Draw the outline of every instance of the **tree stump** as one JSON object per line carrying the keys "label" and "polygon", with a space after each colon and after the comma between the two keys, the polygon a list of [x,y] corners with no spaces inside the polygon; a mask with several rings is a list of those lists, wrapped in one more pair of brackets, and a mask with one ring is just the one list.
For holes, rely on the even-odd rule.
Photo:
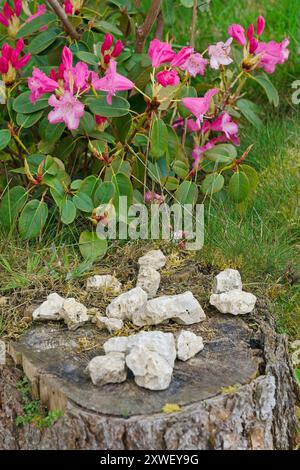
{"label": "tree stump", "polygon": [[[289,359],[285,336],[277,334],[269,314],[256,313],[243,318],[224,315],[212,311],[207,321],[189,328],[203,337],[205,347],[196,357],[186,362],[176,361],[172,383],[167,390],[158,393],[137,387],[130,376],[125,383],[95,387],[84,369],[94,355],[103,354],[102,345],[106,338],[92,324],[71,333],[60,325],[36,325],[26,332],[17,343],[10,343],[8,350],[15,363],[2,366],[0,381],[0,449],[202,449],[293,449],[296,426],[294,408],[297,391]],[[62,409],[64,414],[54,425],[44,430],[30,424],[18,428],[15,423],[16,416],[22,414],[22,402],[16,387],[17,380],[24,373],[31,382],[33,396],[38,398],[52,410]],[[168,414],[161,411],[166,403],[180,404],[181,411]],[[81,337],[95,346],[89,351],[78,351]],[[156,329],[172,331],[173,325]]]}

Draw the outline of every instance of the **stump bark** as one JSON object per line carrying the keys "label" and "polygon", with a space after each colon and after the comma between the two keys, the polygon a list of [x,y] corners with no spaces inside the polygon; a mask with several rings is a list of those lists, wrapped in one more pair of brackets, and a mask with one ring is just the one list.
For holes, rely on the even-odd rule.
{"label": "stump bark", "polygon": [[[37,325],[26,332],[19,342],[9,344],[9,354],[14,361],[1,367],[0,386],[0,449],[171,449],[293,449],[296,428],[294,409],[297,391],[289,359],[286,338],[276,332],[269,314],[256,313],[244,319],[212,313],[206,322],[195,326],[191,330],[203,336],[205,347],[196,357],[186,362],[176,361],[172,383],[166,391],[155,392],[137,387],[132,377],[122,384],[115,384],[99,387],[93,386],[85,370],[88,361],[96,355],[103,354],[102,345],[105,339],[94,326],[88,326],[73,333],[58,325]],[[52,410],[63,409],[64,415],[50,428],[41,429],[32,424],[16,427],[15,418],[23,412],[22,400],[16,386],[17,380],[25,373],[31,383],[33,396],[38,398]],[[83,337],[97,346],[89,351],[78,351],[78,345]],[[162,408],[167,403],[179,404],[182,411],[168,414],[162,412]]]}

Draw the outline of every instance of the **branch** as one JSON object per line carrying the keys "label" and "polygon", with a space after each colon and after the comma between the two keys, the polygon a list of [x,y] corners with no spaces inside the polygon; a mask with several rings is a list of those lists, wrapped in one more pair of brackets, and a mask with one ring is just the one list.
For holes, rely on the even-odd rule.
{"label": "branch", "polygon": [[71,37],[74,39],[79,40],[80,36],[76,30],[72,25],[69,20],[67,15],[62,7],[58,1],[59,0],[47,0],[47,3],[51,6],[53,10],[60,19],[64,27],[64,28],[69,35]]}
{"label": "branch", "polygon": [[191,30],[190,45],[193,47],[195,47],[196,26],[197,20],[197,10],[198,4],[197,0],[194,0],[193,5],[192,21]]}
{"label": "branch", "polygon": [[163,35],[164,25],[164,21],[163,17],[162,12],[160,12],[157,18],[157,24],[155,32],[154,37],[160,40],[162,40],[161,39]]}
{"label": "branch", "polygon": [[143,24],[137,28],[136,35],[136,45],[135,49],[137,53],[142,53],[144,48],[145,41],[147,37],[150,33],[155,22],[159,14],[161,5],[161,0],[153,0],[150,8]]}

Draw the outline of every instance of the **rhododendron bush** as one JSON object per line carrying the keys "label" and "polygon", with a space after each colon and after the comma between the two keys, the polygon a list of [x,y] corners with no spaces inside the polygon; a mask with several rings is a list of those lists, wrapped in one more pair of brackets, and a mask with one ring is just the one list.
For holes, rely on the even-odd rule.
{"label": "rhododendron bush", "polygon": [[[260,86],[273,106],[278,106],[279,96],[269,77],[288,59],[288,38],[264,41],[265,20],[260,15],[254,25],[231,24],[223,40],[206,46],[204,51],[197,50],[189,43],[178,45],[174,36],[159,34],[155,37],[141,37],[142,25],[147,23],[147,2],[80,0],[67,0],[63,2],[47,2],[8,0],[0,8],[0,73],[2,78],[0,135],[1,183],[3,194],[0,210],[1,225],[8,231],[16,227],[22,237],[30,239],[38,236],[50,218],[58,223],[70,224],[79,219],[85,225],[83,238],[90,238],[98,222],[108,218],[96,208],[104,204],[117,205],[118,195],[127,195],[129,205],[133,201],[158,204],[174,200],[184,203],[195,203],[222,191],[228,191],[233,203],[240,204],[249,198],[257,183],[257,173],[247,162],[248,148],[244,153],[240,149],[240,128],[246,120],[258,127],[261,123],[257,105],[247,95],[252,83]],[[152,2],[152,11],[157,6],[164,2]]]}

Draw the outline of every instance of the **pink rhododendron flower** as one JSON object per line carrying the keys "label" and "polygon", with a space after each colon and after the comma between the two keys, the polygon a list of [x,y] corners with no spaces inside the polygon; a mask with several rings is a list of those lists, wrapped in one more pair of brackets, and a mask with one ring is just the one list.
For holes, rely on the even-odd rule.
{"label": "pink rhododendron flower", "polygon": [[151,191],[146,191],[144,195],[144,199],[146,203],[157,202],[155,203],[161,204],[164,202],[164,198],[163,196],[156,193],[154,193]]}
{"label": "pink rhododendron flower", "polygon": [[69,91],[65,91],[64,95],[58,99],[54,94],[49,97],[48,104],[54,108],[48,115],[48,119],[51,124],[61,123],[65,123],[65,124],[69,130],[75,130],[78,128],[80,120],[84,113],[84,104],[78,101],[74,95]]}
{"label": "pink rhododendron flower", "polygon": [[194,51],[193,47],[187,46],[185,46],[177,53],[171,63],[172,66],[175,67],[180,67],[184,64]]}
{"label": "pink rhododendron flower", "polygon": [[219,115],[210,125],[211,130],[218,132],[223,132],[228,139],[230,139],[232,135],[236,135],[238,132],[238,126],[232,119],[230,115],[226,112],[224,112]]}
{"label": "pink rhododendron flower", "polygon": [[246,44],[246,39],[244,29],[241,25],[237,24],[233,24],[229,26],[228,30],[228,34],[240,44],[243,46],[247,45]]}
{"label": "pink rhododendron flower", "polygon": [[205,69],[208,62],[208,60],[204,59],[200,53],[194,53],[189,56],[189,57],[183,65],[181,65],[181,69],[188,72],[192,77],[194,77],[198,75],[204,75],[205,73]]}
{"label": "pink rhododendron flower", "polygon": [[66,0],[64,4],[64,8],[67,15],[73,15],[74,9],[72,2],[70,0]]}
{"label": "pink rhododendron flower", "polygon": [[258,46],[259,42],[256,38],[253,37],[249,42],[249,50],[250,54],[253,54],[256,50]]}
{"label": "pink rhododendron flower", "polygon": [[96,90],[101,90],[107,92],[107,103],[112,105],[112,96],[114,96],[117,91],[123,91],[130,90],[134,87],[134,83],[122,75],[118,74],[116,70],[117,66],[116,62],[113,59],[110,63],[108,68],[103,78],[98,79],[93,82],[93,85]]}
{"label": "pink rhododendron flower", "polygon": [[47,75],[36,67],[33,67],[32,77],[28,78],[28,86],[31,92],[29,97],[31,102],[34,103],[45,93],[54,92],[59,86],[57,82],[51,78],[47,77]]}
{"label": "pink rhododendron flower", "polygon": [[257,35],[260,36],[263,32],[265,28],[265,20],[263,16],[259,16],[257,22]]}
{"label": "pink rhododendron flower", "polygon": [[223,42],[219,42],[215,45],[211,45],[208,49],[208,53],[210,57],[210,64],[211,68],[215,69],[219,69],[220,65],[228,65],[233,62],[229,55],[231,51],[231,47],[230,46],[232,42],[233,38],[231,36],[225,43]]}
{"label": "pink rhododendron flower", "polygon": [[11,83],[15,80],[16,76],[16,71],[26,66],[30,58],[30,54],[26,54],[22,57],[19,57],[24,48],[24,39],[19,39],[16,44],[15,48],[13,50],[7,43],[3,44],[1,51],[0,64],[0,73],[2,74],[2,78],[5,83]]}
{"label": "pink rhododendron flower", "polygon": [[203,121],[203,117],[205,113],[209,110],[210,103],[213,96],[219,92],[219,90],[217,89],[211,89],[205,93],[204,97],[198,98],[184,98],[181,100],[183,105],[194,115],[197,119],[198,124]]}
{"label": "pink rhododendron flower", "polygon": [[196,132],[200,131],[201,127],[201,124],[198,122],[190,118],[190,119],[185,120],[182,118],[180,118],[175,121],[173,125],[173,128],[176,128],[185,126],[185,122],[186,122],[187,130],[190,132]]}
{"label": "pink rhododendron flower", "polygon": [[249,41],[254,37],[254,25],[252,24],[250,24],[247,30],[247,37]]}
{"label": "pink rhododendron flower", "polygon": [[159,84],[164,87],[169,86],[175,86],[179,84],[180,82],[180,78],[176,70],[164,70],[158,73],[157,73],[156,77]]}
{"label": "pink rhododendron flower", "polygon": [[274,72],[277,64],[282,64],[288,59],[289,53],[288,47],[289,43],[289,39],[285,38],[280,44],[275,41],[271,41],[266,43],[264,42],[259,42],[257,47],[255,51],[255,55],[260,55],[261,57],[259,64],[258,62],[258,67],[263,68],[267,74],[271,74]]}
{"label": "pink rhododendron flower", "polygon": [[97,125],[101,125],[105,123],[106,121],[107,123],[107,118],[99,115],[95,115],[95,121]]}
{"label": "pink rhododendron flower", "polygon": [[25,21],[25,23],[29,23],[30,22],[34,19],[42,15],[46,12],[46,7],[43,3],[42,5],[38,5],[36,13],[35,13],[28,17]]}
{"label": "pink rhododendron flower", "polygon": [[117,40],[113,48],[114,49],[112,49],[114,38],[111,34],[107,33],[105,36],[104,41],[101,47],[102,64],[109,64],[110,60],[113,58],[117,58],[121,53],[123,49],[123,44],[121,40]]}
{"label": "pink rhododendron flower", "polygon": [[111,34],[107,33],[106,32],[104,39],[104,40],[101,47],[101,52],[102,54],[111,48],[114,38]]}
{"label": "pink rhododendron flower", "polygon": [[155,39],[150,42],[149,50],[148,48],[148,54],[151,60],[152,64],[154,68],[158,67],[163,64],[171,62],[174,58],[175,58],[176,54],[173,50],[170,44],[166,42],[162,42],[157,39]]}
{"label": "pink rhododendron flower", "polygon": [[14,0],[14,11],[6,1],[3,6],[2,13],[0,13],[0,21],[4,26],[8,28],[8,33],[9,35],[14,37],[17,33],[19,29],[20,25],[19,15],[20,17],[22,10],[22,1],[20,0]]}
{"label": "pink rhododendron flower", "polygon": [[67,15],[73,15],[79,11],[82,8],[84,0],[65,0],[64,7],[65,11]]}
{"label": "pink rhododendron flower", "polygon": [[192,153],[193,163],[192,165],[194,169],[198,168],[199,166],[199,164],[204,157],[204,153],[208,150],[214,147],[215,145],[214,139],[211,139],[213,140],[207,142],[206,144],[202,146],[198,146],[193,149]]}

